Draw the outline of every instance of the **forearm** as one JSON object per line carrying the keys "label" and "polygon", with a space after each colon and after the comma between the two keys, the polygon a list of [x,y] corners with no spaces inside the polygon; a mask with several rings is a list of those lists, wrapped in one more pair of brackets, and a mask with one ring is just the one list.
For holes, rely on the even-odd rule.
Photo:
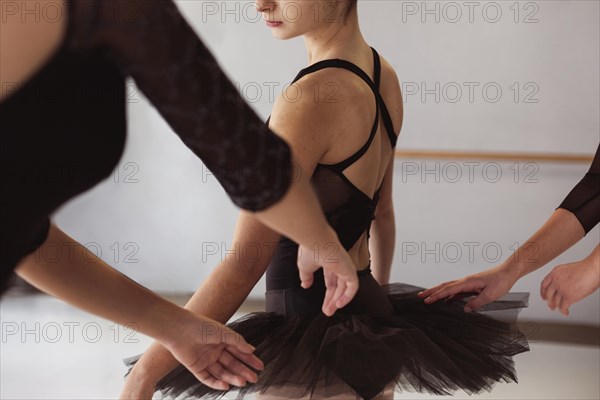
{"label": "forearm", "polygon": [[[241,212],[237,222],[233,240],[234,246],[228,256],[217,266],[189,300],[186,307],[195,313],[208,316],[222,323],[226,322],[234,314],[263,274],[272,258],[275,247],[281,236],[261,224],[247,212]],[[170,371],[179,364],[164,347],[158,343],[154,343],[137,362],[131,373],[132,378],[148,386],[153,386]],[[243,257],[245,250],[250,248],[259,250],[256,256],[251,259]]]}
{"label": "forearm", "polygon": [[596,289],[600,289],[600,244],[595,247],[595,248],[590,254],[584,261],[585,264],[589,266],[589,267],[592,272],[591,276],[592,276],[597,285]]}
{"label": "forearm", "polygon": [[370,235],[369,249],[371,257],[371,267],[373,275],[377,282],[382,285],[389,283],[394,252],[395,244],[395,232],[396,234],[394,214],[393,209],[384,214],[378,215],[371,226]]}
{"label": "forearm", "polygon": [[[48,237],[40,249],[27,257],[20,263],[15,272],[24,279],[41,290],[74,306],[99,316],[134,328],[142,333],[162,341],[168,340],[178,327],[174,326],[186,312],[182,309],[158,296],[109,266],[52,224]],[[57,253],[61,255],[58,259],[46,260],[42,255]]]}
{"label": "forearm", "polygon": [[517,272],[519,278],[524,276],[542,267],[579,241],[584,235],[584,230],[580,223],[573,213],[560,208],[555,211],[544,225],[512,254],[503,264],[504,267]]}
{"label": "forearm", "polygon": [[[227,263],[221,263],[202,284],[184,307],[197,314],[203,315],[222,323],[226,323],[238,309],[261,277],[264,271],[238,268]],[[161,343],[155,342],[144,352],[143,356],[139,359],[131,373],[131,377],[154,386],[161,379],[180,364]]]}

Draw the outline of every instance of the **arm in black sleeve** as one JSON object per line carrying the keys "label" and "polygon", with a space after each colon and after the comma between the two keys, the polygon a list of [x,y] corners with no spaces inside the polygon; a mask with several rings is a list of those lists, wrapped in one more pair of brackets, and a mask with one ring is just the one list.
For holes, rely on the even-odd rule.
{"label": "arm in black sleeve", "polygon": [[577,218],[584,229],[586,234],[600,222],[600,145],[597,150],[591,166],[589,170],[583,178],[572,190],[560,205],[559,207],[571,211]]}
{"label": "arm in black sleeve", "polygon": [[248,105],[221,69],[213,56],[180,14],[172,0],[96,0],[81,2],[81,16],[86,15],[78,33],[74,36],[80,40],[79,46],[105,48],[123,69],[124,73],[132,77],[138,86],[181,139],[205,164],[216,177],[236,205],[242,208],[256,211],[264,209],[276,202],[286,193],[291,181],[291,151],[287,143],[269,130],[267,126]]}

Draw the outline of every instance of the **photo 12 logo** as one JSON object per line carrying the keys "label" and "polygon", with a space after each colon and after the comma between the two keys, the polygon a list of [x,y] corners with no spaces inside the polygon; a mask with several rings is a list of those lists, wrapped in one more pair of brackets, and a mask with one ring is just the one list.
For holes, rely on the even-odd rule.
{"label": "photo 12 logo", "polygon": [[540,6],[538,2],[503,1],[499,2],[493,1],[465,1],[461,2],[449,1],[402,1],[401,18],[403,23],[415,22],[424,23],[445,23],[450,24],[467,23],[471,24],[480,22],[496,24],[504,20],[516,23],[534,24],[540,22],[539,17]]}

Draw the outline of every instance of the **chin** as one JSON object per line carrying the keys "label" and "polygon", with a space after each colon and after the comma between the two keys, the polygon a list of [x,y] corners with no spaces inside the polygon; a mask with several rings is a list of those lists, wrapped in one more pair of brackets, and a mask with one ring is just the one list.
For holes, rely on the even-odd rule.
{"label": "chin", "polygon": [[274,34],[274,37],[279,40],[283,41],[288,40],[292,38],[293,37],[289,36],[278,34]]}
{"label": "chin", "polygon": [[301,36],[301,34],[292,31],[280,30],[276,29],[272,31],[273,36],[277,39],[282,40],[286,40]]}

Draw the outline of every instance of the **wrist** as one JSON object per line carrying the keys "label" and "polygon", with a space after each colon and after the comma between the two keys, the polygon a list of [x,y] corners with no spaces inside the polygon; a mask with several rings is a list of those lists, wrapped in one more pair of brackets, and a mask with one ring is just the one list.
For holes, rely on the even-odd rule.
{"label": "wrist", "polygon": [[166,300],[148,310],[147,318],[152,320],[152,331],[148,334],[168,348],[176,343],[182,331],[190,325],[191,321],[195,319],[194,314],[190,311],[174,304]]}
{"label": "wrist", "polygon": [[600,260],[597,255],[592,254],[590,256],[583,260],[583,264],[588,271],[590,275],[591,280],[596,283],[596,287],[600,289]]}
{"label": "wrist", "polygon": [[501,264],[499,268],[507,274],[516,282],[524,276],[528,274],[529,272],[524,262],[517,259],[513,256],[511,257]]}
{"label": "wrist", "polygon": [[318,229],[310,238],[310,242],[301,244],[305,246],[309,247],[316,244],[322,247],[327,245],[334,244],[340,244],[339,239],[336,232],[328,223]]}
{"label": "wrist", "polygon": [[134,382],[139,385],[146,387],[155,387],[160,377],[153,377],[151,371],[144,366],[144,363],[141,358],[134,366],[131,371],[127,376],[127,380],[130,382]]}
{"label": "wrist", "polygon": [[303,244],[305,251],[309,251],[313,255],[315,262],[323,263],[329,261],[337,261],[336,255],[339,255],[340,251],[345,252],[345,251],[335,231],[328,225],[326,228],[322,229],[319,235],[313,237],[311,242]]}

